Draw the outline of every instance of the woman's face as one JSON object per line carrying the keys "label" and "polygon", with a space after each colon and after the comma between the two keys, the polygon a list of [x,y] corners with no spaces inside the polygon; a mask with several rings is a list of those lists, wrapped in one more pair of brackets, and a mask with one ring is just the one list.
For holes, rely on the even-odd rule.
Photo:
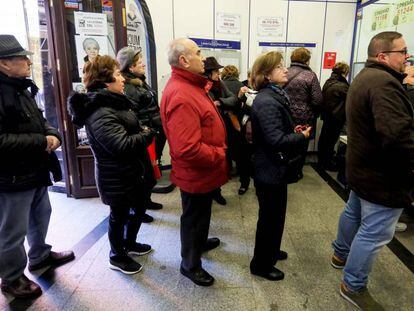
{"label": "woman's face", "polygon": [[219,69],[215,69],[217,70],[213,70],[210,75],[210,79],[213,81],[219,81],[220,76],[220,72]]}
{"label": "woman's face", "polygon": [[131,73],[136,74],[134,75],[140,76],[145,75],[146,71],[145,70],[145,65],[142,57],[139,57],[135,63],[129,68]]}
{"label": "woman's face", "polygon": [[93,60],[99,53],[99,47],[94,43],[90,43],[85,47],[85,51],[89,59],[89,60]]}
{"label": "woman's face", "polygon": [[107,87],[108,90],[112,92],[117,93],[123,94],[124,92],[124,82],[125,80],[122,75],[119,69],[117,68],[116,67],[113,76],[115,80],[115,81],[110,83],[106,83]]}
{"label": "woman's face", "polygon": [[288,80],[287,76],[288,70],[282,65],[284,64],[279,64],[271,71],[269,75],[266,76],[267,79],[271,82],[275,83],[279,85],[284,85]]}

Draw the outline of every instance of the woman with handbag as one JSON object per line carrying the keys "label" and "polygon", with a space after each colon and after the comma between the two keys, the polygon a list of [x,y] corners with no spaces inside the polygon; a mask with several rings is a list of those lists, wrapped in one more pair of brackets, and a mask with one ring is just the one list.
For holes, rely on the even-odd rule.
{"label": "woman with handbag", "polygon": [[278,260],[287,259],[287,253],[280,250],[281,241],[284,228],[287,199],[287,184],[298,180],[298,172],[301,160],[300,151],[307,142],[311,132],[311,127],[300,125],[294,126],[289,105],[289,98],[281,86],[287,82],[287,70],[282,63],[282,55],[278,52],[272,51],[258,57],[253,65],[251,78],[253,87],[258,93],[253,103],[251,117],[254,148],[254,179],[259,205],[259,213],[257,225],[254,254],[250,264],[251,273],[273,281],[281,280],[285,277],[283,272],[274,267]]}

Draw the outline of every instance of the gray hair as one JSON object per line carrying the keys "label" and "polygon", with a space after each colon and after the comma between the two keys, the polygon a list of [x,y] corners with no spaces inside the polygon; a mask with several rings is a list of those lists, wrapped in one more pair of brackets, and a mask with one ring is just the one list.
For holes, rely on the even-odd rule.
{"label": "gray hair", "polygon": [[172,40],[169,44],[167,52],[168,60],[169,64],[173,66],[178,66],[179,62],[179,57],[182,55],[186,55],[188,51],[188,48],[186,44],[189,39],[185,38],[180,38]]}

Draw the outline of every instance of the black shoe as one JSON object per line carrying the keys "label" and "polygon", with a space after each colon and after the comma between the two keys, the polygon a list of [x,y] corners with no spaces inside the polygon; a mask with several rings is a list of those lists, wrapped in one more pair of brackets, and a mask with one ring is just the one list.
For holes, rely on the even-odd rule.
{"label": "black shoe", "polygon": [[213,199],[215,201],[219,204],[221,205],[225,205],[227,204],[226,200],[221,194],[221,193],[219,194],[214,196]]}
{"label": "black shoe", "polygon": [[147,244],[136,243],[132,245],[130,245],[125,249],[128,255],[134,255],[141,256],[150,253],[152,250],[151,246]]}
{"label": "black shoe", "polygon": [[288,253],[284,251],[280,250],[278,255],[277,256],[277,260],[286,260],[288,257]]}
{"label": "black shoe", "polygon": [[247,192],[248,188],[248,187],[241,186],[238,191],[238,194],[241,195],[245,194]]}
{"label": "black shoe", "polygon": [[182,275],[186,276],[188,278],[196,284],[200,286],[211,286],[214,282],[214,278],[206,271],[202,268],[197,269],[194,271],[188,271],[181,267],[180,266],[180,271]]}
{"label": "black shoe", "polygon": [[303,177],[303,172],[299,172],[298,175],[298,180],[299,180],[303,179],[304,175]]}
{"label": "black shoe", "polygon": [[148,204],[147,209],[154,210],[159,210],[163,208],[163,205],[162,204],[151,201],[150,200],[149,206]]}
{"label": "black shoe", "polygon": [[278,269],[274,267],[271,268],[270,271],[257,270],[251,267],[250,268],[251,274],[259,276],[267,279],[273,281],[283,280],[284,278],[284,273]]}
{"label": "black shoe", "polygon": [[23,273],[19,278],[9,283],[2,282],[1,287],[1,291],[9,294],[16,298],[27,299],[31,299],[39,297],[42,293],[40,286],[36,283],[27,278]]}
{"label": "black shoe", "polygon": [[55,267],[66,263],[74,259],[75,257],[73,251],[56,252],[50,251],[49,255],[42,261],[37,264],[29,264],[28,269],[30,271],[38,270],[47,266],[55,266]]}
{"label": "black shoe", "polygon": [[127,256],[115,256],[109,259],[109,268],[111,269],[120,271],[125,274],[134,274],[140,272],[142,269],[142,265],[138,263],[131,258]]}
{"label": "black shoe", "polygon": [[208,238],[205,245],[204,244],[203,252],[209,251],[213,249],[214,249],[220,245],[220,241],[219,238],[214,237],[212,238]]}
{"label": "black shoe", "polygon": [[154,218],[151,216],[147,214],[144,214],[142,222],[145,223],[150,223],[154,221]]}

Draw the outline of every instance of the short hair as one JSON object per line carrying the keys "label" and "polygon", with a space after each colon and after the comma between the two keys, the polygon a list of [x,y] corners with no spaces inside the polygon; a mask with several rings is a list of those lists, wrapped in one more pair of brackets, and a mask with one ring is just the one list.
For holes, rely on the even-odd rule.
{"label": "short hair", "polygon": [[311,56],[311,52],[307,49],[303,47],[302,47],[295,49],[292,53],[290,59],[291,57],[291,62],[295,62],[305,64],[310,60]]}
{"label": "short hair", "polygon": [[93,38],[88,37],[88,38],[85,39],[82,44],[83,46],[83,48],[86,52],[86,47],[91,44],[94,44],[99,50],[100,48],[98,41]]}
{"label": "short hair", "polygon": [[273,69],[281,63],[283,59],[281,52],[271,51],[266,53],[259,56],[255,61],[253,65],[250,80],[251,78],[251,83],[254,89],[258,91],[266,86],[270,82],[265,76],[271,73]]}
{"label": "short hair", "polygon": [[119,64],[116,60],[111,57],[107,55],[99,56],[99,55],[92,61],[87,61],[83,69],[83,82],[87,90],[90,91],[101,88],[106,88],[106,83],[110,83],[115,82],[114,73],[115,69],[119,68]]}
{"label": "short hair", "polygon": [[221,78],[224,80],[230,78],[234,78],[238,79],[239,77],[239,71],[236,66],[232,65],[226,65],[222,70],[221,74]]}
{"label": "short hair", "polygon": [[377,57],[378,54],[384,51],[389,51],[393,49],[394,43],[393,45],[394,40],[398,39],[402,37],[402,34],[398,32],[392,31],[385,31],[387,32],[383,32],[379,33],[372,38],[368,46],[368,57]]}
{"label": "short hair", "polygon": [[347,63],[343,62],[337,62],[332,69],[333,72],[337,74],[346,75],[348,74],[350,70],[350,66]]}
{"label": "short hair", "polygon": [[186,55],[188,51],[186,44],[185,46],[185,41],[190,39],[183,38],[179,38],[171,41],[168,46],[167,55],[169,64],[173,66],[178,66],[179,62],[179,57],[182,55]]}

